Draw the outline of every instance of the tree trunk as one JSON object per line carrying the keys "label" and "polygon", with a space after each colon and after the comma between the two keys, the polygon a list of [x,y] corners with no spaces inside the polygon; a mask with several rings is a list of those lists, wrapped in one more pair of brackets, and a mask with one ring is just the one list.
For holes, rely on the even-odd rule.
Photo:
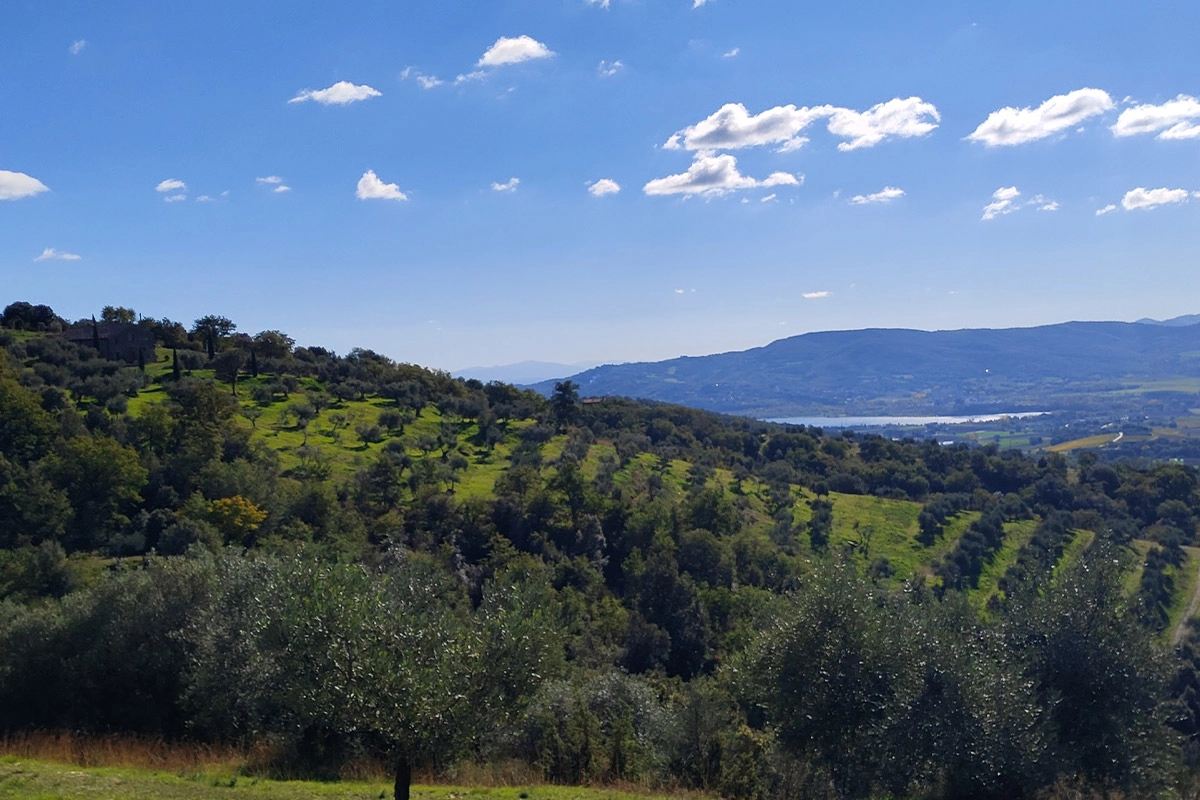
{"label": "tree trunk", "polygon": [[395,800],[410,800],[410,790],[412,774],[412,766],[406,755],[402,755],[397,758],[394,791],[394,796]]}

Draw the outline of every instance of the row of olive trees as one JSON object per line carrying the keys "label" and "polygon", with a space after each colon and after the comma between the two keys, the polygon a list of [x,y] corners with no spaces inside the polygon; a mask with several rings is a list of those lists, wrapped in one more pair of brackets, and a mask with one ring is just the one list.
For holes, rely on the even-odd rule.
{"label": "row of olive trees", "polygon": [[386,554],[372,565],[227,553],[152,560],[144,567],[116,572],[89,589],[36,605],[0,604],[0,730],[60,728],[232,741],[275,740],[313,767],[360,752],[394,764],[397,797],[405,798],[414,765],[446,766],[454,758],[509,752],[560,781],[664,779],[739,797],[865,796],[1028,797],[1064,778],[1128,792],[1160,788],[1172,760],[1164,658],[1128,607],[1116,552],[1102,540],[1075,564],[1019,585],[985,617],[956,592],[939,601],[928,591],[888,592],[832,558],[793,595],[763,608],[758,639],[710,676],[661,682],[605,669],[565,671],[556,592],[532,571],[497,575],[473,601],[450,574],[419,557]]}
{"label": "row of olive trees", "polygon": [[818,571],[786,612],[737,663],[738,694],[753,723],[769,734],[777,747],[809,768],[804,795],[832,786],[838,796],[1028,797],[1064,779],[1104,790],[1140,791],[1161,789],[1174,755],[1168,721],[1173,713],[1167,701],[1168,662],[1128,604],[1117,548],[1101,540],[1077,563],[1014,589],[994,620],[984,619],[962,594],[949,593],[939,602],[923,590],[897,594],[880,590],[845,564]]}
{"label": "row of olive trees", "polygon": [[515,716],[545,677],[555,675],[562,650],[554,634],[556,615],[549,587],[537,581],[493,581],[476,608],[440,570],[394,557],[375,567],[298,558],[285,560],[229,554],[153,561],[147,568],[116,573],[93,588],[42,606],[0,605],[0,729],[67,728],[226,740],[274,739],[301,748],[315,741],[389,760],[395,767],[396,797],[406,798],[414,764],[445,763]]}

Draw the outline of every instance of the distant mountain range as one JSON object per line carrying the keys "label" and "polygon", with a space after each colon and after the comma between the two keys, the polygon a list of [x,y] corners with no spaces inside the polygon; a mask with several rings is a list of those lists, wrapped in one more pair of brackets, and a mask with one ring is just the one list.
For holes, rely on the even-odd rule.
{"label": "distant mountain range", "polygon": [[487,367],[470,367],[451,373],[456,377],[467,379],[477,379],[485,383],[495,381],[519,385],[527,385],[555,379],[560,379],[597,365],[600,362],[584,362],[569,364],[528,360],[512,364]]}
{"label": "distant mountain range", "polygon": [[1143,318],[1136,321],[1139,324],[1144,324],[1174,327],[1183,327],[1200,324],[1200,314],[1193,314],[1189,315],[1185,315],[1161,321],[1149,318]]}
{"label": "distant mountain range", "polygon": [[[1156,388],[1145,384],[1176,379],[1200,379],[1200,324],[1200,315],[1164,321],[1114,322],[1073,322],[1028,328],[927,331],[903,329],[874,329],[807,333],[745,351],[661,361],[600,366],[572,375],[583,396],[618,395],[677,403],[715,411],[767,418],[812,415],[985,413],[1091,407],[1099,395],[1116,404]],[[1185,394],[1196,391],[1185,381],[1165,388]],[[533,385],[544,393],[552,392],[554,380]]]}

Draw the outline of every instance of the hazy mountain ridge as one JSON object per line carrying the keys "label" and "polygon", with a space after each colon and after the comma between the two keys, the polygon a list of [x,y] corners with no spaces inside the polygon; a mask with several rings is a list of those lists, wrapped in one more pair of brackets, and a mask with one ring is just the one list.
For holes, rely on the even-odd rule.
{"label": "hazy mountain ridge", "polygon": [[496,381],[518,385],[526,385],[562,378],[596,366],[598,362],[580,362],[569,364],[531,360],[526,360],[517,363],[484,367],[474,366],[452,371],[452,376],[467,379],[476,379],[485,383]]}
{"label": "hazy mountain ridge", "polygon": [[[991,410],[1010,411],[1071,407],[1075,396],[1120,390],[1125,380],[1155,381],[1178,377],[1200,377],[1200,326],[1106,322],[1070,322],[1029,328],[949,330],[873,329],[809,333],[776,341],[761,348],[705,356],[597,367],[572,376],[583,395],[620,395],[678,403],[716,411],[761,416],[856,413],[948,413]],[[552,381],[534,385],[544,393],[553,389]]]}
{"label": "hazy mountain ridge", "polygon": [[1144,324],[1177,327],[1182,327],[1200,324],[1200,314],[1191,314],[1176,317],[1164,320],[1158,320],[1150,318],[1141,318],[1135,322],[1139,324]]}

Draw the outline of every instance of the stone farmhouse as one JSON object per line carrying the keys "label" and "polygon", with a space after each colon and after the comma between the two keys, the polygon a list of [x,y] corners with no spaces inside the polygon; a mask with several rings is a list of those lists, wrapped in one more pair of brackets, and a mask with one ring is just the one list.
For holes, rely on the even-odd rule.
{"label": "stone farmhouse", "polygon": [[106,359],[134,364],[138,363],[140,358],[144,358],[145,363],[153,363],[155,359],[155,340],[153,332],[147,327],[130,323],[97,323],[85,322],[73,326],[63,333],[65,338],[81,346],[98,346],[100,355]]}

